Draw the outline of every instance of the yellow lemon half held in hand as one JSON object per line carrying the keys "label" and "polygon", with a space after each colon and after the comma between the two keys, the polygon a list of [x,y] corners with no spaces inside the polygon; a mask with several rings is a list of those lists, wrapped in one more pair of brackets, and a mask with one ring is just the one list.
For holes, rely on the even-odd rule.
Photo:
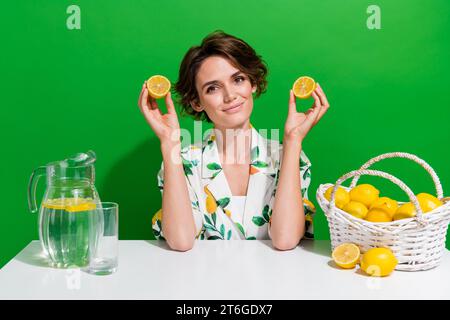
{"label": "yellow lemon half held in hand", "polygon": [[349,203],[344,206],[343,210],[352,215],[360,219],[364,219],[366,216],[368,211],[367,207],[363,204],[359,202],[355,201],[350,201]]}
{"label": "yellow lemon half held in hand", "polygon": [[377,189],[373,186],[369,184],[362,184],[355,186],[350,192],[350,197],[352,201],[355,201],[363,203],[368,209],[379,197],[379,190]]}
{"label": "yellow lemon half held in hand", "polygon": [[387,212],[383,210],[379,209],[370,209],[365,218],[365,220],[372,222],[391,222],[392,220],[392,216]]}
{"label": "yellow lemon half held in hand", "polygon": [[379,209],[383,210],[391,215],[391,217],[393,216],[398,208],[398,204],[397,201],[392,199],[388,197],[381,197],[376,200],[376,201],[372,203],[369,209]]}
{"label": "yellow lemon half held in hand", "polygon": [[169,91],[171,87],[171,84],[169,80],[165,77],[161,75],[154,75],[148,79],[146,83],[149,94],[151,96],[156,99],[159,99],[164,97]]}
{"label": "yellow lemon half held in hand", "polygon": [[366,273],[371,276],[375,276],[382,277],[390,275],[397,265],[398,264],[398,260],[390,249],[386,248],[374,248],[369,250],[362,255],[360,263],[362,270]]}
{"label": "yellow lemon half held in hand", "polygon": [[[338,187],[338,188],[335,195],[335,203],[337,208],[343,209],[344,206],[350,202],[350,198],[349,194],[344,188],[340,187]],[[324,195],[325,198],[329,201],[331,201],[331,194],[334,187],[335,186],[330,186],[326,191]]]}
{"label": "yellow lemon half held in hand", "polygon": [[310,97],[312,93],[316,88],[316,84],[313,78],[306,76],[302,76],[297,79],[294,83],[292,89],[295,96],[300,99],[306,99]]}
{"label": "yellow lemon half held in hand", "polygon": [[346,269],[350,269],[354,268],[359,261],[360,257],[360,251],[359,247],[352,243],[343,243],[335,248],[332,253],[332,257],[334,262],[340,267]]}

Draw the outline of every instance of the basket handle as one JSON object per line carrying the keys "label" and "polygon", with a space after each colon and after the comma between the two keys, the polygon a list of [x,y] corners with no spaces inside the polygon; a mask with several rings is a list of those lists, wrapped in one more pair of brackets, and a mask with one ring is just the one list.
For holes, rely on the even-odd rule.
{"label": "basket handle", "polygon": [[[436,190],[437,197],[442,200],[443,196],[443,191],[441,183],[436,173],[432,167],[426,162],[422,159],[413,154],[401,152],[395,152],[389,153],[382,154],[369,160],[361,166],[360,170],[364,170],[369,168],[373,164],[382,160],[389,158],[404,158],[409,159],[421,165],[431,176],[433,180]],[[360,176],[355,176],[350,185],[351,188],[355,187],[358,181]]]}
{"label": "basket handle", "polygon": [[381,171],[376,170],[359,169],[350,172],[340,177],[335,184],[333,189],[331,195],[329,206],[330,212],[335,206],[335,194],[339,186],[345,181],[350,178],[355,177],[359,177],[362,175],[366,175],[377,176],[385,178],[389,180],[401,188],[408,196],[411,202],[414,206],[416,210],[416,214],[415,218],[420,224],[425,224],[426,222],[423,218],[423,213],[418,201],[417,198],[409,187],[399,179],[388,173]]}

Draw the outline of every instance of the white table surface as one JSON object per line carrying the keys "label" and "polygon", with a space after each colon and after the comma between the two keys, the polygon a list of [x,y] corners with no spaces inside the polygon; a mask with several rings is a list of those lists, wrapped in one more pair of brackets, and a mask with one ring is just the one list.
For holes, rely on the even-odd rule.
{"label": "white table surface", "polygon": [[330,259],[330,241],[303,240],[298,247],[290,251],[278,251],[273,249],[270,241],[197,241],[193,249],[187,252],[170,251],[163,241],[120,241],[118,271],[114,274],[106,276],[91,275],[77,269],[56,269],[46,266],[45,258],[40,253],[40,245],[38,241],[33,241],[5,266],[0,271],[0,299],[195,299],[237,299],[435,299],[450,299],[450,253],[446,250],[441,266],[431,270],[418,272],[408,272],[396,271],[387,278],[373,278],[365,276],[358,268],[351,270],[338,269]]}

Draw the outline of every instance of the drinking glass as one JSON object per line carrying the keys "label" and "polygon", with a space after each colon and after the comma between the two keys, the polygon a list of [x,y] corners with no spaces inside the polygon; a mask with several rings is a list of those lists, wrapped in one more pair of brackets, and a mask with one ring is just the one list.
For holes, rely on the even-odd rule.
{"label": "drinking glass", "polygon": [[119,207],[117,203],[111,202],[101,202],[98,208],[99,212],[98,216],[100,221],[97,222],[98,226],[96,229],[99,233],[98,237],[92,237],[97,243],[90,247],[94,248],[90,252],[89,263],[86,272],[97,275],[108,275],[113,273],[117,270],[118,262],[118,245],[119,241],[118,236],[118,221]]}

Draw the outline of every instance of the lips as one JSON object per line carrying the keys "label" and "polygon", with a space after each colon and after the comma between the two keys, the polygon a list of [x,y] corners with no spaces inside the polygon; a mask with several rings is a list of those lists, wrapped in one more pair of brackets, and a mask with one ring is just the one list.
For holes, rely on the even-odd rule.
{"label": "lips", "polygon": [[234,112],[239,110],[243,104],[243,102],[240,103],[235,105],[234,105],[228,108],[223,110],[225,112],[229,113]]}

